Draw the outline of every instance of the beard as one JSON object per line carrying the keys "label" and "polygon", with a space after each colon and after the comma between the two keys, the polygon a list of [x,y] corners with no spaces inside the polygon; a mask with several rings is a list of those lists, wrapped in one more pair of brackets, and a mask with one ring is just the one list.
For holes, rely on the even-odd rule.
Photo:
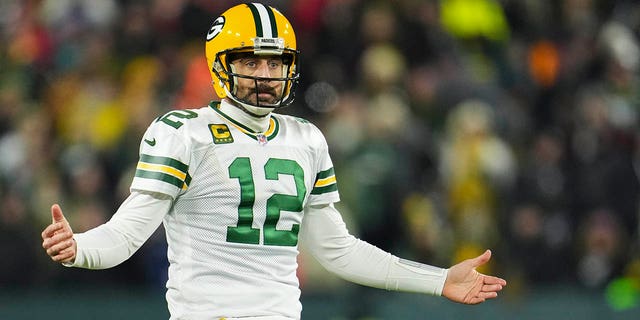
{"label": "beard", "polygon": [[[279,97],[277,92],[275,88],[265,84],[258,84],[254,87],[248,89],[246,94],[242,97],[238,96],[238,99],[242,102],[249,104],[256,105],[263,105],[272,106],[279,102],[282,97]],[[268,94],[268,96],[264,96],[264,94]]]}

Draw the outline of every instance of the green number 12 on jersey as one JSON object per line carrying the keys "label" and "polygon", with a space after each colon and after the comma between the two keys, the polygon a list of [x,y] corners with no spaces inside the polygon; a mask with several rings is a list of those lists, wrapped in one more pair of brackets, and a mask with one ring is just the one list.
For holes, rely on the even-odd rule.
{"label": "green number 12 on jersey", "polygon": [[[270,158],[264,166],[265,180],[279,180],[280,174],[293,176],[297,195],[274,194],[267,200],[266,217],[263,229],[263,243],[267,245],[288,246],[295,246],[298,240],[299,224],[293,224],[291,230],[277,230],[276,226],[282,210],[293,212],[301,212],[306,190],[304,183],[304,172],[298,163],[292,160],[274,158]],[[255,200],[255,191],[254,177],[251,167],[250,159],[246,157],[239,157],[232,162],[228,169],[230,178],[238,179],[241,193],[238,209],[238,221],[237,226],[227,226],[227,242],[254,244],[260,244],[260,229],[253,227],[253,208]]]}

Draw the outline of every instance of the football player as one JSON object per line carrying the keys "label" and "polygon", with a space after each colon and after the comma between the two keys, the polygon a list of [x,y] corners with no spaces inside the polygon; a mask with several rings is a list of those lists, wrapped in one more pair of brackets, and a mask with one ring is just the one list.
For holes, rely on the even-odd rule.
{"label": "football player", "polygon": [[166,231],[169,266],[166,298],[172,319],[299,319],[301,315],[300,290],[296,275],[299,238],[304,238],[312,255],[327,269],[349,281],[382,289],[444,296],[454,301],[467,304],[476,304],[495,297],[506,283],[503,279],[478,273],[475,268],[490,260],[490,251],[446,269],[401,259],[350,235],[334,203],[340,200],[336,180],[325,139],[317,127],[302,119],[272,112],[292,102],[299,76],[295,33],[290,22],[277,9],[258,3],[234,6],[215,19],[206,36],[206,55],[215,91],[222,100],[201,108],[172,111],[156,119],[149,127],[141,140],[139,161],[128,197],[108,222],[84,233],[73,233],[58,204],[51,207],[53,223],[42,231],[43,246],[50,258],[67,266],[101,270],[118,265],[133,255],[162,223]]}

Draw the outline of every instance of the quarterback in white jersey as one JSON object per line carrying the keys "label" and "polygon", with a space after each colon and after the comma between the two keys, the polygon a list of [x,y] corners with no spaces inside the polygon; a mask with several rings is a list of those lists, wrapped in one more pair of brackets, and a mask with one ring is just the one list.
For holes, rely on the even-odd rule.
{"label": "quarterback in white jersey", "polygon": [[[298,282],[296,276],[299,232],[305,207],[332,203],[338,201],[336,182],[324,137],[314,125],[302,119],[274,114],[267,118],[268,126],[264,133],[256,134],[232,117],[239,110],[225,101],[201,109],[173,111],[158,119],[146,132],[135,177],[131,186],[132,190],[162,193],[176,199],[164,222],[169,249],[168,256],[170,262],[167,298],[174,314],[182,314],[180,305],[202,310],[202,317],[215,311],[222,315],[246,316],[265,309],[294,318],[300,311]],[[241,310],[236,306],[242,301]]]}
{"label": "quarterback in white jersey", "polygon": [[215,19],[206,37],[206,53],[215,91],[222,100],[202,108],[172,111],[156,119],[145,133],[140,146],[140,156],[129,196],[108,222],[84,233],[74,234],[59,205],[52,205],[52,223],[42,231],[43,247],[51,259],[69,266],[93,269],[109,268],[121,263],[133,255],[160,225],[164,224],[168,244],[169,274],[166,297],[172,319],[299,319],[301,314],[300,291],[296,275],[299,238],[304,238],[308,250],[328,270],[352,282],[389,290],[442,295],[455,302],[474,304],[496,297],[507,281],[478,273],[475,269],[490,259],[490,251],[445,269],[401,259],[352,236],[332,203],[339,201],[336,178],[326,142],[318,128],[303,119],[272,113],[274,109],[291,104],[299,74],[295,35],[289,22],[277,9],[257,3],[234,6]]}

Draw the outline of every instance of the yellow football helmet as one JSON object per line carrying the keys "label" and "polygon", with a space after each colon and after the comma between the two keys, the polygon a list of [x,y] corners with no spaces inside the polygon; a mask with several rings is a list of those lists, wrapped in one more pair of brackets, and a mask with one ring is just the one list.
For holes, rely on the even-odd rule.
{"label": "yellow football helmet", "polygon": [[[293,28],[287,18],[274,8],[258,3],[248,3],[232,7],[215,19],[206,36],[206,54],[208,66],[211,74],[213,87],[220,98],[228,97],[238,102],[256,107],[275,108],[288,105],[293,101],[299,77],[297,65],[299,52],[296,48],[296,40]],[[263,78],[244,75],[235,73],[229,57],[239,53],[261,55],[274,55],[281,56],[283,61],[283,70],[281,78]],[[253,104],[246,101],[241,101],[236,95],[237,78],[245,78],[252,79],[256,82],[263,80],[284,82],[282,94],[276,103],[265,105],[257,101]]]}

